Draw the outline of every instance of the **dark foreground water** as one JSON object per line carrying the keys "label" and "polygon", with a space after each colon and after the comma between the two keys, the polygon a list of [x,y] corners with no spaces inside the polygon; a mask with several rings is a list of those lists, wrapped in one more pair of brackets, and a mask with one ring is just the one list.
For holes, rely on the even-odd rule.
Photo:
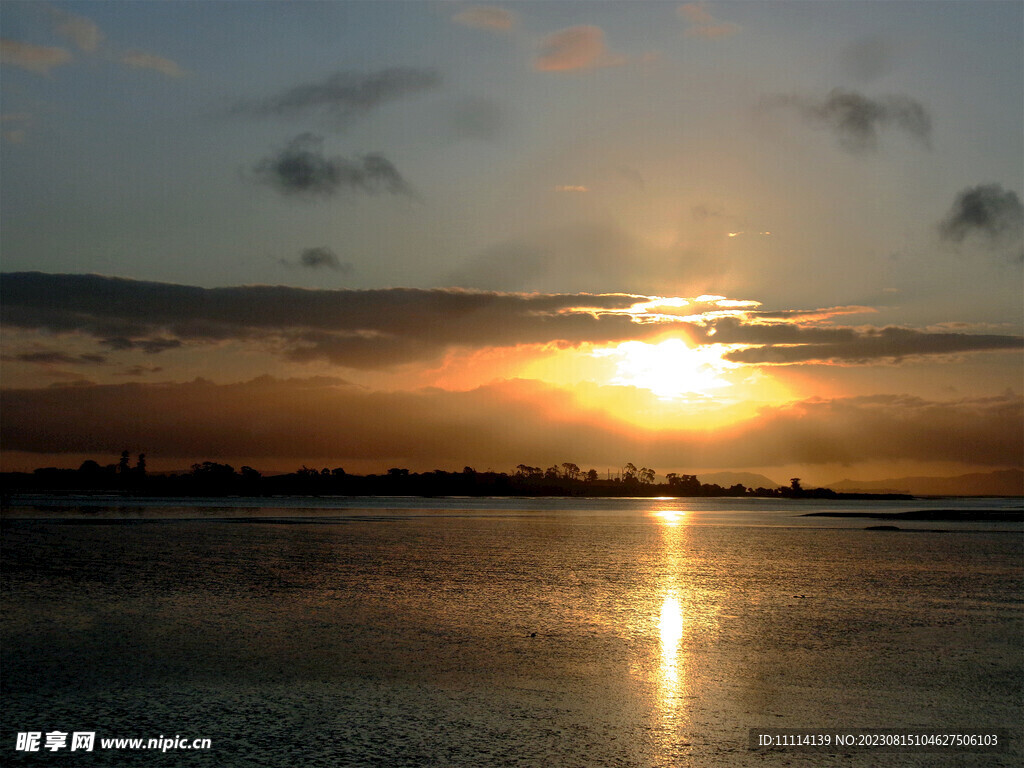
{"label": "dark foreground water", "polygon": [[[1019,522],[899,522],[900,531],[864,530],[879,520],[800,517],[804,512],[1019,506],[1021,501],[861,503],[724,500],[356,500],[302,499],[154,502],[18,499],[3,517],[0,764],[155,766],[731,766],[1022,765],[1024,750],[1024,532]],[[1005,752],[949,750],[920,754],[846,748],[820,752],[748,748],[751,727],[1001,734]],[[210,738],[210,750],[102,750],[100,738]],[[46,732],[96,732],[95,751],[45,750]],[[40,752],[17,750],[18,732],[41,732]]]}

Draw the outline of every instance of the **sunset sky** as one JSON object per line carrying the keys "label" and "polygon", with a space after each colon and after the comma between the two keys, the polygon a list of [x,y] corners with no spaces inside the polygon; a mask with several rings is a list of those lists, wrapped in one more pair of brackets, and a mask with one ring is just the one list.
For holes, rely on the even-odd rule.
{"label": "sunset sky", "polygon": [[5,2],[3,6],[0,225],[3,329],[1,445],[4,471],[114,461],[122,449],[145,453],[152,469],[179,469],[205,459],[282,472],[305,465],[378,473],[390,467],[497,470],[570,461],[603,473],[629,462],[665,472],[758,471],[785,482],[960,473],[1018,467],[1024,462],[1024,188],[1024,5],[1017,2],[515,2],[487,6],[456,2]]}

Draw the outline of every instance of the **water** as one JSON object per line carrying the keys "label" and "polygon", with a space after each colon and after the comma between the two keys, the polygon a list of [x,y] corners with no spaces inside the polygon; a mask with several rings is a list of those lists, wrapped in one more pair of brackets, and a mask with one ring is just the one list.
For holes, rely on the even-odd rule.
{"label": "water", "polygon": [[[845,502],[725,499],[408,499],[138,500],[89,498],[58,500],[22,498],[4,512],[2,660],[3,709],[0,748],[4,764],[290,766],[546,766],[1019,765],[1024,754],[1024,528],[1019,523],[898,521],[901,531],[868,531],[875,519],[802,517],[805,512],[1018,507],[1020,500]],[[1011,748],[1001,753],[918,754],[750,750],[747,741],[750,727],[928,729],[1008,732]],[[13,750],[17,731],[95,731],[98,737],[209,737],[210,751],[27,753]]]}

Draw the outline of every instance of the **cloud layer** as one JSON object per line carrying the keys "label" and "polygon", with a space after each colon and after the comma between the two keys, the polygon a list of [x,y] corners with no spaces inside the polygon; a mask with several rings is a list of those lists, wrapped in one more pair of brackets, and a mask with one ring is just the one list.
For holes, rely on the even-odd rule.
{"label": "cloud layer", "polygon": [[[206,344],[228,341],[258,343],[292,360],[322,360],[354,368],[378,368],[437,358],[449,350],[524,345],[600,345],[673,333],[699,345],[732,345],[726,359],[746,364],[863,363],[912,357],[1023,348],[1024,337],[1010,335],[939,333],[899,327],[873,328],[830,325],[832,318],[864,308],[838,308],[783,312],[759,310],[756,302],[738,302],[711,296],[682,303],[626,294],[526,294],[446,289],[310,290],[279,286],[249,286],[211,289],[91,275],[51,275],[39,273],[7,273],[0,284],[0,312],[7,327],[88,335],[110,348],[156,353],[185,344]],[[316,251],[308,259],[323,266],[324,255]]]}

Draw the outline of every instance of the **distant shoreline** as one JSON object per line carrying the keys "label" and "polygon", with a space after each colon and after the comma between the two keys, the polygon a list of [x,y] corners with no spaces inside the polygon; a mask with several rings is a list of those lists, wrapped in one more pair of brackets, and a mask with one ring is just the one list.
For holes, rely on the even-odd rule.
{"label": "distant shoreline", "polygon": [[997,509],[955,510],[951,509],[937,510],[922,510],[903,512],[816,512],[802,515],[808,517],[864,518],[885,520],[922,521],[978,521],[1001,522],[1024,522],[1024,507],[1013,509]]}

